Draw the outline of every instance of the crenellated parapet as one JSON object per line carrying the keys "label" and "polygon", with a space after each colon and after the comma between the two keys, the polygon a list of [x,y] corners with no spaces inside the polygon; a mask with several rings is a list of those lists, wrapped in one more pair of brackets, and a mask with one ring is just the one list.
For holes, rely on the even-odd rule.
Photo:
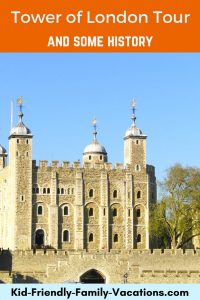
{"label": "crenellated parapet", "polygon": [[40,160],[39,163],[39,168],[44,169],[46,169],[48,166],[48,161],[46,160]]}
{"label": "crenellated parapet", "polygon": [[[127,250],[88,252],[86,250],[70,251],[47,249],[36,249],[23,251],[21,250],[9,252],[9,256],[7,250],[0,251],[0,257],[4,262],[4,271],[10,268],[12,277],[18,282],[23,279],[23,282],[31,282],[35,279],[42,283],[60,283],[74,281],[79,282],[82,274],[91,269],[96,269],[102,274],[106,276],[106,283],[123,283],[123,274],[127,273],[127,283],[200,283],[200,272],[199,268],[200,260],[200,251],[188,250],[175,250],[167,249],[163,251],[159,249],[151,250]],[[9,283],[9,277],[0,268],[0,280],[4,280]],[[113,272],[113,265],[115,265],[115,272]]]}
{"label": "crenellated parapet", "polygon": [[33,160],[32,162],[32,166],[33,168],[46,169],[71,169],[69,170],[76,169],[80,169],[82,170],[87,169],[105,170],[109,171],[114,170],[131,170],[130,165],[128,165],[124,166],[123,163],[118,163],[118,162],[114,165],[111,163],[105,162],[107,163],[91,162],[84,162],[83,166],[80,161],[73,161],[72,163],[68,161],[62,161],[61,164],[58,160],[54,160],[49,162],[46,160],[40,160],[38,165],[36,160]]}
{"label": "crenellated parapet", "polygon": [[[54,160],[49,162],[46,160],[40,160],[38,165],[35,159],[32,162],[32,167],[35,168],[47,169],[48,168],[59,169],[57,168],[70,169],[83,169],[81,170],[87,169],[108,170],[108,171],[113,170],[125,170],[130,172],[135,171],[131,165],[132,164],[126,164],[125,166],[123,165],[125,164],[117,162],[114,166],[112,163],[104,162],[106,163],[92,162],[84,162],[82,165],[80,161],[72,161],[74,162],[65,161],[59,162],[58,160]],[[146,170],[149,175],[154,176],[155,176],[155,167],[151,165],[146,165]]]}
{"label": "crenellated parapet", "polygon": [[51,168],[56,169],[59,167],[59,161],[58,160],[55,160],[51,161],[51,165],[50,163]]}
{"label": "crenellated parapet", "polygon": [[71,168],[70,167],[70,162],[68,161],[62,161],[62,166],[61,164],[62,168],[67,169]]}
{"label": "crenellated parapet", "polygon": [[155,258],[155,262],[159,258],[165,259],[171,257],[184,257],[193,258],[198,257],[200,260],[200,249],[171,249],[146,249],[140,250],[136,249],[128,250],[124,250],[116,249],[118,250],[111,249],[109,252],[103,249],[97,252],[88,252],[84,249],[80,250],[73,250],[51,249],[41,249],[23,250],[19,250],[13,251],[1,249],[0,251],[0,255],[7,257],[9,252],[11,256],[13,255],[22,257],[43,256],[57,256],[61,257],[64,256],[77,255],[82,257],[87,256],[91,257],[98,256],[104,256],[104,258],[114,255],[118,256],[118,258],[125,259],[125,257],[139,257],[148,257]]}

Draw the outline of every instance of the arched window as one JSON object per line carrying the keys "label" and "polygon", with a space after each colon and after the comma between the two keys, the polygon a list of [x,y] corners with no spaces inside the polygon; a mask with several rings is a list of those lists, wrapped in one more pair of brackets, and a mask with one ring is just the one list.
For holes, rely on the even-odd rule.
{"label": "arched window", "polygon": [[47,194],[50,194],[50,188],[47,188]]}
{"label": "arched window", "polygon": [[64,230],[63,233],[63,242],[69,242],[69,231],[68,230]]}
{"label": "arched window", "polygon": [[37,215],[42,215],[43,213],[43,209],[42,205],[38,205],[37,210]]}
{"label": "arched window", "polygon": [[43,194],[46,194],[46,188],[43,188]]}
{"label": "arched window", "polygon": [[113,198],[117,198],[117,190],[114,190],[113,193]]}
{"label": "arched window", "polygon": [[89,197],[93,197],[94,191],[93,193],[93,189],[90,189],[89,192]]}
{"label": "arched window", "polygon": [[19,144],[19,139],[17,139],[17,143]]}
{"label": "arched window", "polygon": [[137,199],[140,199],[141,197],[141,191],[139,191],[141,190],[137,191]]}
{"label": "arched window", "polygon": [[39,194],[39,189],[40,188],[36,187],[36,193]]}
{"label": "arched window", "polygon": [[89,155],[89,160],[91,160],[91,155]]}
{"label": "arched window", "polygon": [[113,217],[117,216],[117,209],[115,207],[113,210]]}
{"label": "arched window", "polygon": [[61,194],[64,194],[64,188],[61,188]]}
{"label": "arched window", "polygon": [[141,217],[141,210],[139,209],[136,210],[136,215],[137,217]]}
{"label": "arched window", "polygon": [[29,155],[29,153],[27,151],[26,154],[27,158]]}
{"label": "arched window", "polygon": [[26,144],[30,143],[29,142],[28,138],[26,141]]}
{"label": "arched window", "polygon": [[88,214],[89,216],[93,216],[94,210],[93,212],[93,208],[89,208]]}
{"label": "arched window", "polygon": [[73,196],[74,192],[74,188],[71,189],[71,193]]}
{"label": "arched window", "polygon": [[118,234],[114,234],[114,240],[113,238],[114,242],[118,242]]}
{"label": "arched window", "polygon": [[93,242],[93,237],[94,239],[93,234],[94,233],[90,233],[89,236],[89,242]]}
{"label": "arched window", "polygon": [[141,242],[141,234],[138,234],[137,237],[137,243]]}
{"label": "arched window", "polygon": [[136,140],[136,144],[138,145],[139,144],[139,140]]}
{"label": "arched window", "polygon": [[60,194],[60,188],[57,188],[57,194]]}
{"label": "arched window", "polygon": [[63,209],[63,215],[65,216],[69,215],[69,210],[68,206],[64,206]]}
{"label": "arched window", "polygon": [[67,189],[67,194],[70,195],[70,188]]}
{"label": "arched window", "polygon": [[135,167],[136,172],[137,171],[140,171],[141,169],[140,165],[137,164]]}
{"label": "arched window", "polygon": [[101,161],[103,157],[101,156],[103,155],[100,155],[100,159]]}

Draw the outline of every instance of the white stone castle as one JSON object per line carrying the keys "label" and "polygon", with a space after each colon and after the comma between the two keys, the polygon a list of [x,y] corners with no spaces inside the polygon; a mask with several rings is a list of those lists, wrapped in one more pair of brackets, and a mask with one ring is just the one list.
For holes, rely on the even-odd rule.
{"label": "white stone castle", "polygon": [[7,153],[4,147],[0,145],[0,247],[15,250],[23,250],[46,247],[57,249],[97,251],[102,250],[110,251],[112,249],[149,249],[149,241],[148,225],[149,221],[149,208],[156,200],[156,180],[153,166],[147,165],[146,160],[146,137],[136,125],[135,101],[132,106],[133,110],[132,123],[131,127],[126,131],[124,139],[124,164],[118,164],[113,168],[109,162],[106,150],[97,140],[96,120],[93,121],[94,130],[92,143],[85,147],[83,154],[83,166],[78,162],[74,162],[71,167],[68,161],[64,161],[60,167],[57,161],[52,161],[49,167],[47,161],[40,161],[38,167],[32,157],[33,135],[23,122],[22,101],[19,101],[20,107],[18,125],[11,129],[9,137],[9,161],[7,165]]}

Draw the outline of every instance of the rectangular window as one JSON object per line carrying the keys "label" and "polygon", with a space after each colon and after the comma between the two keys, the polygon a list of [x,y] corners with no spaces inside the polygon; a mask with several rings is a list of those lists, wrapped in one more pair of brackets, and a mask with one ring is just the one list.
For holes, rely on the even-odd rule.
{"label": "rectangular window", "polygon": [[88,216],[89,214],[89,216],[93,216],[93,208],[89,208]]}
{"label": "rectangular window", "polygon": [[25,200],[25,196],[24,195],[20,195],[20,202],[24,202]]}

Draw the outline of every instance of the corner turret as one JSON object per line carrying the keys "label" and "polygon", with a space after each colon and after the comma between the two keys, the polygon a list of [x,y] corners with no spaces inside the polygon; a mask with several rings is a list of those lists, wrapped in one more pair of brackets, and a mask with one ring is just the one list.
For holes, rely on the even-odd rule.
{"label": "corner turret", "polygon": [[130,128],[126,131],[124,139],[124,162],[125,166],[129,165],[136,170],[134,171],[140,171],[144,168],[146,168],[146,140],[147,136],[143,134],[141,130],[136,126],[136,113],[135,115],[136,107],[136,102],[134,99],[131,103],[132,111],[132,118],[131,118],[133,122]]}
{"label": "corner turret", "polygon": [[19,106],[19,121],[16,127],[12,128],[10,133],[9,140],[9,168],[10,178],[11,202],[12,203],[11,210],[11,223],[9,229],[9,248],[13,250],[17,249],[22,250],[31,249],[32,227],[32,136],[31,131],[27,128],[23,122],[23,117],[22,106],[23,100],[21,96],[17,101],[17,103]]}

